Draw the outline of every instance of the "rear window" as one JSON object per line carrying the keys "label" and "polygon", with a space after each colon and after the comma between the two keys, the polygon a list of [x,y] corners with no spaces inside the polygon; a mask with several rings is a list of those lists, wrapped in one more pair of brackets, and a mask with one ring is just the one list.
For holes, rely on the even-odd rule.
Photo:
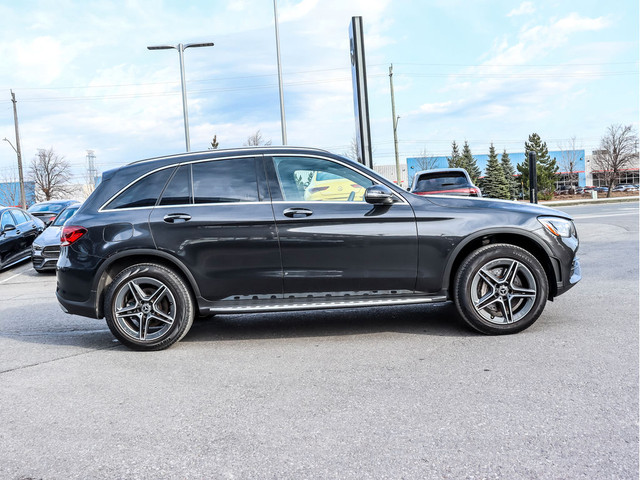
{"label": "rear window", "polygon": [[442,172],[440,173],[434,173],[422,174],[419,178],[413,191],[431,191],[453,189],[469,185],[469,183],[463,172]]}

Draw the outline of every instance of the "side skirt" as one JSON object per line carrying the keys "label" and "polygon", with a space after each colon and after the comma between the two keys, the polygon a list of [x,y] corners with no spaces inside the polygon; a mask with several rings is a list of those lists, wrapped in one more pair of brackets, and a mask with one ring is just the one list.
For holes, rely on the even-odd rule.
{"label": "side skirt", "polygon": [[447,296],[415,296],[397,297],[360,298],[340,299],[335,298],[326,300],[318,298],[296,299],[288,300],[280,298],[273,302],[261,301],[256,301],[249,303],[244,302],[236,304],[226,301],[213,304],[204,301],[210,305],[200,307],[200,312],[209,314],[222,313],[252,313],[276,311],[287,311],[319,309],[368,307],[447,302]]}

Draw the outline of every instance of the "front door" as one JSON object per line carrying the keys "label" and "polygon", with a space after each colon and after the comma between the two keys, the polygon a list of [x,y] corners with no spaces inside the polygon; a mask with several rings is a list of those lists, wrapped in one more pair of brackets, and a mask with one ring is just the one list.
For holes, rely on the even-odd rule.
{"label": "front door", "polygon": [[280,242],[284,277],[285,298],[334,296],[349,297],[408,294],[414,292],[417,273],[417,237],[415,217],[411,206],[399,196],[392,206],[375,206],[364,202],[364,190],[375,183],[374,179],[337,159],[285,155],[265,159]]}

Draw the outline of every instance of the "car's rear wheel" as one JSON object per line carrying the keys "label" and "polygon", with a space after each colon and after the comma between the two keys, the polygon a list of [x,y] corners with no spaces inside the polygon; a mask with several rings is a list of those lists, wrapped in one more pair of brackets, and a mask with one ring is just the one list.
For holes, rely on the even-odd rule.
{"label": "car's rear wheel", "polygon": [[115,337],[128,347],[137,350],[160,350],[168,347],[185,336],[192,324],[194,316],[194,302],[189,290],[183,279],[166,267],[150,263],[132,265],[120,272],[109,286],[105,296],[105,315],[108,326]]}
{"label": "car's rear wheel", "polygon": [[506,244],[491,244],[472,252],[462,263],[455,277],[453,288],[454,301],[460,314],[467,324],[476,330],[486,334],[507,334],[519,332],[531,326],[538,318],[544,309],[548,295],[548,281],[544,270],[539,261],[527,251],[519,247]]}

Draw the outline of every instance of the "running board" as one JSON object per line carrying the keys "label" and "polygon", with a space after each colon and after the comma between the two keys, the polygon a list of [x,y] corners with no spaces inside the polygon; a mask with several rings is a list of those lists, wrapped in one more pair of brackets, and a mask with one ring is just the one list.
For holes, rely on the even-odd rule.
{"label": "running board", "polygon": [[211,313],[237,313],[300,310],[341,308],[368,307],[402,305],[428,303],[436,303],[448,301],[446,296],[417,296],[412,298],[404,297],[399,298],[357,299],[326,301],[322,302],[296,301],[290,303],[241,305],[232,306],[222,305],[206,308]]}

